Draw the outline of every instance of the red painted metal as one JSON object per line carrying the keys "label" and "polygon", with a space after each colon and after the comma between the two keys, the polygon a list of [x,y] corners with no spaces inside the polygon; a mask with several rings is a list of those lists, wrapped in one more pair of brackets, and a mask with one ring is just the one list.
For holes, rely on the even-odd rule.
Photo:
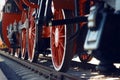
{"label": "red painted metal", "polygon": [[[25,27],[28,27],[28,30],[24,28],[22,31],[21,35],[22,37],[22,46],[21,44],[23,56],[24,58],[26,51],[27,37],[28,39],[28,47],[29,47],[28,49],[29,59],[32,60],[34,53],[35,52],[33,52],[35,48],[34,49],[35,40],[34,42],[35,38],[35,26],[36,26],[34,17],[32,15],[35,9],[40,7],[36,4],[31,2],[28,0],[14,0],[16,4],[21,12],[19,13],[3,13],[2,28],[3,37],[5,42],[8,47],[10,47],[10,45],[9,41],[7,37],[7,27],[9,27],[9,25],[14,23],[16,21],[18,24],[21,20],[22,24],[24,24],[27,18],[28,20],[28,26]],[[65,32],[66,30],[65,25],[61,25],[57,27],[53,27],[52,30],[54,32],[51,32],[51,27],[49,27],[43,26],[42,34],[42,38],[50,38],[50,34],[52,34],[52,37],[54,37],[52,40],[52,48],[53,52],[52,55],[53,53],[53,58],[55,62],[54,64],[56,64],[53,66],[60,67],[61,67],[61,65],[64,59],[64,55],[66,54],[65,51],[66,50],[65,47],[67,44],[65,43],[66,37],[66,32]],[[64,16],[62,12],[63,9],[68,9],[72,11],[75,9],[74,0],[53,0],[54,6],[56,11],[54,15],[54,19],[64,19]],[[82,16],[86,15],[85,10],[85,4],[87,0],[79,0],[79,3],[80,7],[79,5],[80,13],[79,11],[80,16]],[[23,6],[24,5],[28,6],[28,8],[26,11]],[[74,48],[74,53],[76,52],[76,43],[74,43],[75,47]],[[80,23],[80,28],[82,28],[84,23]],[[28,35],[26,35],[27,33],[28,31]],[[68,57],[70,56],[68,55],[67,55]],[[84,60],[84,55],[83,58]],[[75,27],[74,29],[76,29]],[[83,46],[82,44],[81,46]],[[72,54],[74,55],[76,54]],[[52,5],[51,6],[52,8]],[[32,43],[34,44],[31,44]]]}
{"label": "red painted metal", "polygon": [[42,38],[49,38],[50,37],[50,33],[51,29],[50,27],[43,26],[42,34]]}
{"label": "red painted metal", "polygon": [[35,51],[35,47],[36,43],[35,39],[36,41],[36,26],[34,16],[33,18],[32,14],[35,8],[31,8],[30,6],[28,14],[29,23],[28,34],[28,57],[30,61],[32,61],[34,57]]}
{"label": "red painted metal", "polygon": [[24,11],[25,11],[22,5],[23,5],[23,4],[22,0],[17,1],[19,0],[14,0],[19,9],[19,10]]}
{"label": "red painted metal", "polygon": [[[33,19],[31,18],[32,16],[33,10],[30,10],[34,8],[34,9],[39,7],[37,4],[30,2],[27,0],[22,0],[24,3],[25,4],[29,7],[29,14],[28,12],[29,19]],[[43,26],[42,37],[45,38],[49,38],[50,36],[50,27]],[[31,24],[32,25],[35,23]],[[33,20],[32,22],[34,22]]]}
{"label": "red painted metal", "polygon": [[74,10],[74,0],[53,0],[54,4],[54,5],[56,8],[57,9],[67,9]]}
{"label": "red painted metal", "polygon": [[27,0],[22,0],[26,5],[32,8],[38,8],[39,6],[37,4],[30,2]]}
{"label": "red painted metal", "polygon": [[14,23],[16,20],[17,24],[19,22],[21,18],[21,14],[19,13],[5,13],[3,14],[2,25],[2,32],[3,38],[7,46],[10,47],[10,43],[7,37],[8,33],[7,35],[7,27],[9,27],[9,25]]}
{"label": "red painted metal", "polygon": [[[57,68],[59,68],[63,63],[65,53],[66,41],[66,31],[65,33],[66,30],[65,25],[59,25],[61,26],[53,27],[52,30],[52,35],[51,36],[52,40],[51,38],[52,43],[51,41],[52,48],[51,46],[52,50],[52,55],[54,63],[54,66]],[[62,11],[63,10],[56,10],[54,14],[54,18],[57,19],[63,19],[64,17]]]}

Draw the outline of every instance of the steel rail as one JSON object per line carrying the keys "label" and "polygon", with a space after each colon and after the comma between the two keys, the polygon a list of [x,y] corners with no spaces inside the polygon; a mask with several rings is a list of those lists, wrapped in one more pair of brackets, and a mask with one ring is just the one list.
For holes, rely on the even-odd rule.
{"label": "steel rail", "polygon": [[10,55],[7,54],[9,53],[2,51],[0,51],[0,55],[1,55],[13,60],[14,61],[28,68],[29,69],[30,69],[35,72],[39,74],[41,76],[43,76],[49,80],[80,80],[80,78],[76,76],[71,75],[66,73],[60,72],[58,72],[53,69],[39,64],[33,63],[31,63],[27,61],[20,59],[17,58]]}

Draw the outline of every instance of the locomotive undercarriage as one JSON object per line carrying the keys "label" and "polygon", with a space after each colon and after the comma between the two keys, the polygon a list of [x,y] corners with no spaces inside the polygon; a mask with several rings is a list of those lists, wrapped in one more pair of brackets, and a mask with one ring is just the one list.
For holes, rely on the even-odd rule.
{"label": "locomotive undercarriage", "polygon": [[[25,13],[24,17],[20,15],[21,18],[16,21],[10,22],[9,27],[10,29],[10,24],[19,23],[21,20],[21,25],[17,27],[19,27],[18,32],[20,36],[22,35],[18,45],[16,45],[16,39],[12,37],[11,37],[15,31],[10,31],[12,30],[8,29],[9,34],[8,35],[12,34],[12,35],[8,37],[11,46],[6,42],[7,43],[9,47],[14,49],[14,46],[18,46],[15,49],[20,47],[22,52],[19,54],[21,55],[23,59],[27,59],[32,62],[37,61],[39,54],[39,53],[43,53],[49,48],[50,48],[52,56],[53,65],[56,71],[67,71],[68,68],[71,60],[76,53],[80,58],[82,62],[87,62],[91,60],[92,56],[100,60],[100,66],[97,67],[97,69],[102,71],[111,69],[115,68],[112,63],[120,62],[120,49],[119,44],[120,44],[119,40],[120,40],[119,34],[120,26],[119,21],[120,17],[119,6],[117,3],[120,3],[120,1],[118,0],[102,0],[98,1],[92,0],[87,0],[83,1],[86,4],[82,4],[82,0],[75,0],[73,1],[74,5],[72,4],[70,5],[72,6],[67,8],[64,4],[62,5],[57,4],[56,0],[39,0],[31,1],[35,3],[32,3],[27,0],[16,0],[14,1],[19,4],[16,5],[20,8],[22,14],[24,11]],[[20,3],[24,3],[28,7],[22,7]],[[16,12],[19,10],[15,9],[16,10],[12,12]],[[48,32],[47,37],[45,33],[46,32],[47,33]],[[54,2],[55,6],[52,6]],[[11,12],[6,10],[7,12],[9,13]],[[47,32],[46,28],[49,28]],[[17,37],[17,34],[13,36]],[[15,41],[12,42],[11,40],[15,40]],[[65,4],[68,5],[69,7],[69,4]],[[25,24],[27,23],[28,25]],[[14,45],[12,44],[15,43]]]}
{"label": "locomotive undercarriage", "polygon": [[[98,59],[100,60],[100,64],[96,67],[100,72],[105,73],[117,72],[119,70],[112,64],[117,63],[119,63],[120,61],[120,51],[119,51],[120,49],[119,44],[120,46],[120,41],[119,43],[120,37],[119,38],[120,27],[119,22],[120,18],[120,14],[118,8],[118,6],[113,8],[113,7],[110,6],[114,3],[115,3],[118,1],[116,0],[112,2],[107,1],[107,2],[104,0],[106,2],[100,2],[95,6],[91,7],[91,12],[89,13],[91,13],[89,17],[88,18],[88,27],[89,27],[85,43],[84,48],[89,51],[93,53],[91,54]],[[112,4],[107,5],[108,2]]]}
{"label": "locomotive undercarriage", "polygon": [[[21,33],[19,31],[21,30],[18,30],[18,27],[16,22],[14,22],[14,25],[10,24],[10,25],[7,30],[8,30],[7,33],[8,31],[8,36],[7,36],[9,40],[10,44],[10,50],[9,51],[11,52],[8,52],[12,55],[15,55],[21,57],[19,56],[21,55],[16,55],[20,53],[20,45],[18,44],[20,44],[19,40],[20,38],[19,34]],[[17,54],[15,54],[15,53],[16,53]]]}

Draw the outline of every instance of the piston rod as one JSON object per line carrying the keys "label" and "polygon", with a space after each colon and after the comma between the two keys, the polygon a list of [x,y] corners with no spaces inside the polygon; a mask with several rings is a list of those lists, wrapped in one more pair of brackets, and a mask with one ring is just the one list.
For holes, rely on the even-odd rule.
{"label": "piston rod", "polygon": [[87,17],[83,16],[78,16],[80,17],[75,17],[70,19],[66,19],[56,20],[49,21],[47,24],[47,26],[54,26],[68,24],[72,24],[82,22],[87,22]]}

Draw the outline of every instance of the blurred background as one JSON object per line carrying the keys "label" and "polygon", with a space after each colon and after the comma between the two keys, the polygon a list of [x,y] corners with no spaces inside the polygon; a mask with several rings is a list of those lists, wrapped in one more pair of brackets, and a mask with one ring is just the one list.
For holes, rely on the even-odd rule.
{"label": "blurred background", "polygon": [[5,3],[5,0],[0,0],[0,22],[2,18],[2,9]]}
{"label": "blurred background", "polygon": [[[0,26],[1,26],[2,14],[2,10],[4,6],[4,5],[7,0],[0,0]],[[1,39],[1,34],[0,36],[0,49],[3,48],[4,44]],[[1,30],[0,29],[0,31],[1,31]]]}

